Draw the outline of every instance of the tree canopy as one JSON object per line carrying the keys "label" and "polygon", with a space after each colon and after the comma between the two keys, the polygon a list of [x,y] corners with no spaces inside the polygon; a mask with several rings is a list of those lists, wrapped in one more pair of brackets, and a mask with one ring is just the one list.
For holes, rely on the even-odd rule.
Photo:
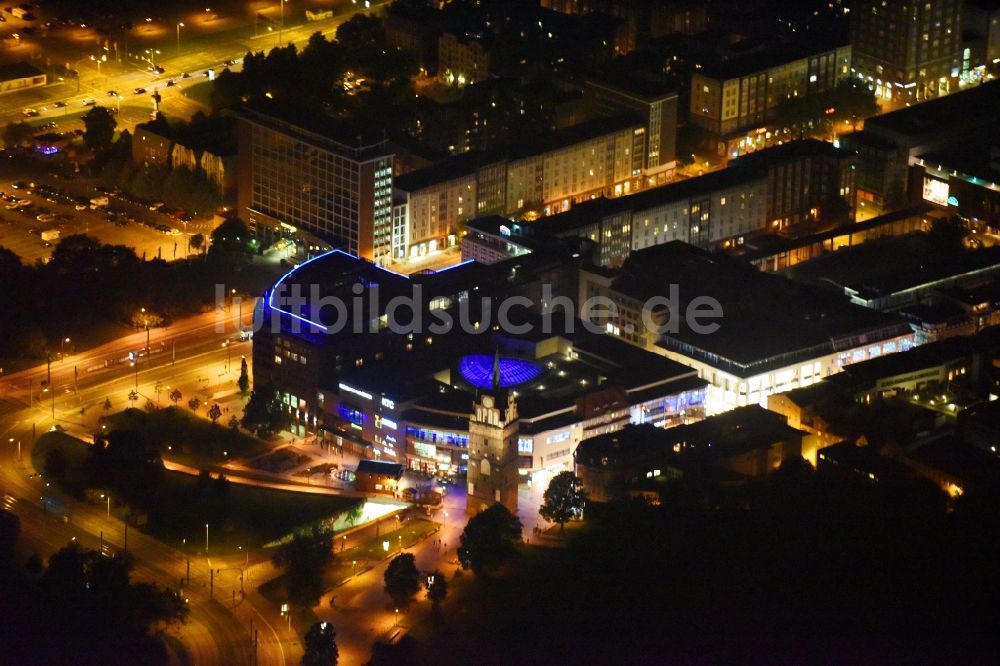
{"label": "tree canopy", "polygon": [[93,106],[83,117],[85,129],[84,134],[84,142],[94,153],[101,153],[111,148],[117,121],[110,111],[102,106]]}
{"label": "tree canopy", "polygon": [[122,553],[109,557],[73,542],[54,554],[38,580],[24,580],[4,585],[4,599],[0,605],[5,611],[1,631],[4,657],[11,663],[49,664],[64,663],[124,665],[140,663],[154,665],[167,663],[167,654],[163,644],[155,634],[165,625],[183,622],[188,614],[188,606],[177,594],[152,584],[132,582],[133,560]]}
{"label": "tree canopy", "polygon": [[385,571],[384,576],[385,590],[397,605],[404,606],[408,604],[416,593],[420,590],[419,571],[417,570],[415,556],[411,553],[401,553],[392,559]]}
{"label": "tree canopy", "polygon": [[314,530],[311,534],[297,534],[291,541],[279,547],[273,558],[275,566],[285,570],[289,602],[297,606],[307,608],[316,605],[323,593],[323,572],[326,566],[333,561],[332,542],[332,535],[327,531]]}
{"label": "tree canopy", "polygon": [[304,653],[299,664],[303,666],[334,666],[338,662],[339,654],[336,642],[336,633],[332,624],[325,621],[314,623],[307,632],[304,638]]}
{"label": "tree canopy", "polygon": [[520,542],[522,526],[519,519],[500,503],[495,503],[469,520],[461,536],[458,554],[463,569],[471,569],[479,576],[488,575],[512,558],[517,553],[517,546]]}
{"label": "tree canopy", "polygon": [[290,417],[287,407],[282,403],[277,390],[269,386],[258,386],[251,393],[244,410],[244,414],[241,424],[245,429],[256,434],[261,437],[270,437],[290,424]]}
{"label": "tree canopy", "polygon": [[567,521],[582,514],[586,500],[587,493],[583,489],[580,479],[569,471],[563,471],[553,477],[543,495],[543,501],[539,511],[540,515],[546,519],[559,524],[561,532]]}

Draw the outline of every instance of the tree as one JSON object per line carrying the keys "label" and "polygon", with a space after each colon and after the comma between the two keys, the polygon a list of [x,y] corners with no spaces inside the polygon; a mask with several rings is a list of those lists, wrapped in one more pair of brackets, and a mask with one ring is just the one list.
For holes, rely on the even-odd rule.
{"label": "tree", "polygon": [[102,407],[106,414],[108,412],[112,409],[112,404],[109,397],[108,396],[104,402]]}
{"label": "tree", "polygon": [[289,601],[296,606],[307,608],[317,604],[324,591],[323,580],[324,569],[333,561],[332,536],[329,532],[314,529],[311,534],[298,534],[289,542],[279,547],[272,558],[275,566],[285,570]]}
{"label": "tree", "polygon": [[188,400],[188,405],[191,410],[196,412],[201,406],[201,400],[196,396]]}
{"label": "tree", "polygon": [[245,356],[241,358],[241,367],[240,374],[237,384],[242,395],[246,395],[249,390],[250,382],[248,374],[248,365]]}
{"label": "tree", "polygon": [[182,398],[183,396],[180,390],[175,388],[169,393],[169,399],[174,403],[175,407]]}
{"label": "tree", "polygon": [[151,634],[162,625],[183,622],[188,615],[188,605],[176,593],[149,583],[134,583],[130,579],[134,565],[132,557],[121,553],[110,558],[95,550],[87,550],[75,542],[55,553],[33,591],[31,605],[38,617],[29,624],[49,618],[44,641],[39,641],[30,661],[34,663],[90,663],[113,664],[136,663],[150,664],[167,663],[167,656],[162,646]]}
{"label": "tree", "polygon": [[82,117],[85,126],[84,141],[89,148],[96,153],[104,152],[111,147],[117,122],[114,117],[107,108],[100,106],[94,106]]}
{"label": "tree", "polygon": [[587,494],[582,488],[580,479],[569,471],[563,471],[553,477],[543,495],[543,501],[539,511],[540,515],[547,520],[558,523],[562,532],[566,521],[581,515],[583,511]]}
{"label": "tree", "polygon": [[145,409],[150,412],[156,411],[157,407],[156,403],[151,399],[147,399],[147,401],[145,404]]}
{"label": "tree", "polygon": [[203,248],[205,240],[205,236],[200,233],[191,236],[189,243],[191,248],[196,251],[199,251]]}
{"label": "tree", "polygon": [[3,137],[6,148],[9,149],[20,147],[31,139],[33,132],[32,127],[25,122],[21,121],[8,123],[4,131]]}
{"label": "tree", "polygon": [[463,569],[472,569],[478,576],[485,576],[506,562],[516,554],[516,544],[520,543],[522,526],[518,518],[500,503],[496,503],[469,520],[461,536],[458,554]]}
{"label": "tree", "polygon": [[129,402],[130,400],[130,407],[134,407],[134,403],[139,399],[139,395],[137,391],[133,389],[129,392],[128,397]]}
{"label": "tree", "polygon": [[214,425],[222,415],[222,409],[216,402],[208,410],[207,415],[211,420]]}
{"label": "tree", "polygon": [[438,570],[436,570],[429,574],[426,581],[427,595],[431,601],[433,610],[437,611],[440,605],[445,599],[447,595],[447,582],[443,573]]}
{"label": "tree", "polygon": [[229,428],[234,432],[238,430],[239,426],[239,420],[234,414],[230,419],[228,423]]}
{"label": "tree", "polygon": [[391,560],[384,574],[385,590],[397,605],[406,606],[420,589],[419,574],[417,569],[414,555],[410,553],[401,553]]}
{"label": "tree", "polygon": [[252,256],[250,241],[252,237],[248,228],[243,222],[235,218],[230,218],[218,226],[211,234],[211,242],[208,252],[208,259],[232,266],[238,265],[247,260]]}
{"label": "tree", "polygon": [[324,621],[314,623],[307,632],[304,638],[304,653],[300,663],[304,666],[334,666],[338,661],[339,655],[336,643],[336,633],[332,624]]}
{"label": "tree", "polygon": [[290,416],[286,407],[282,403],[276,390],[268,387],[257,387],[251,394],[244,411],[244,415],[241,423],[245,429],[256,434],[261,437],[269,437],[287,426],[290,422]]}

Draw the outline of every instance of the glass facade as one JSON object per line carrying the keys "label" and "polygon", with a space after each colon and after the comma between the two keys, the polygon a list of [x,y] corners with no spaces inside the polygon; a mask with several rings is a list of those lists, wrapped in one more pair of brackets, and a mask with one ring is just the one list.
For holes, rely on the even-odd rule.
{"label": "glass facade", "polygon": [[391,255],[392,233],[392,155],[378,153],[377,147],[352,148],[279,121],[257,123],[256,118],[249,125],[249,208],[273,219],[319,237],[352,254],[385,264]]}

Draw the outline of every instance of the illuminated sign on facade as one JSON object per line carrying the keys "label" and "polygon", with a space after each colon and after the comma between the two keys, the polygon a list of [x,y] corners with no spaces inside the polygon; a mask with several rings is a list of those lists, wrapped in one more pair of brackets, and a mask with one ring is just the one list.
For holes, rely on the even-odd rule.
{"label": "illuminated sign on facade", "polygon": [[944,206],[948,205],[949,193],[949,186],[947,182],[925,177],[923,185],[923,199],[929,202],[939,205]]}
{"label": "illuminated sign on facade", "polygon": [[357,395],[368,400],[372,400],[372,396],[370,393],[363,391],[342,383],[338,385],[340,390]]}
{"label": "illuminated sign on facade", "polygon": [[436,447],[432,445],[420,443],[413,443],[414,451],[417,456],[434,459],[436,456]]}
{"label": "illuminated sign on facade", "polygon": [[381,397],[381,405],[389,409],[395,409],[394,401],[385,397]]}

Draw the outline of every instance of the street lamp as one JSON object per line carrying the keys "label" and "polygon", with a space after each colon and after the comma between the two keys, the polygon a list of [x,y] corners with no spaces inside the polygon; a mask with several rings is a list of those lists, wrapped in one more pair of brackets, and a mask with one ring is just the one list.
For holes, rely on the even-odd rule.
{"label": "street lamp", "polygon": [[[18,456],[18,460],[20,463],[21,459],[21,440],[17,438]],[[9,440],[10,443],[13,444],[15,440],[12,436]]]}
{"label": "street lamp", "polygon": [[61,344],[60,355],[63,356],[65,355],[64,348],[65,348],[65,344],[71,342],[71,339],[68,337],[66,337],[61,340]]}
{"label": "street lamp", "polygon": [[207,555],[209,548],[209,524],[205,523],[205,549]]}
{"label": "street lamp", "polygon": [[281,45],[283,37],[284,10],[284,5],[287,0],[279,0],[280,10],[279,38],[279,46]]}
{"label": "street lamp", "polygon": [[101,67],[102,63],[107,61],[107,54],[103,54],[99,57],[92,55],[90,57],[92,61],[96,62],[99,76],[101,75]]}
{"label": "street lamp", "polygon": [[180,53],[180,29],[186,25],[182,22],[178,22],[176,26],[177,38],[177,49],[179,55]]}
{"label": "street lamp", "polygon": [[107,504],[107,517],[110,521],[110,493],[106,494],[102,493],[100,498],[106,498]]}

